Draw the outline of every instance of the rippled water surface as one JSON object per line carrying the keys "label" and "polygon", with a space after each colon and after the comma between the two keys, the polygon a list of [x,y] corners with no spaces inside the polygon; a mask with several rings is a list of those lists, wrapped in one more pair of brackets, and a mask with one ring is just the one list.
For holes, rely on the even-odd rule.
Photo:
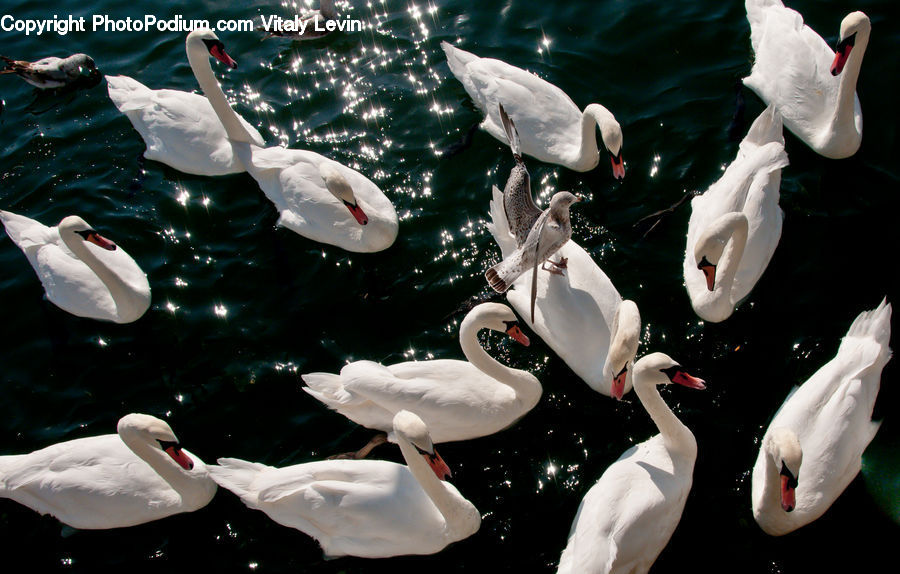
{"label": "rippled water surface", "polygon": [[[786,538],[763,535],[750,514],[750,474],[763,430],[791,388],[831,358],[854,315],[887,297],[898,303],[897,250],[898,11],[893,0],[795,0],[792,4],[833,46],[841,17],[855,8],[868,12],[874,26],[858,88],[866,123],[862,150],[850,160],[825,160],[786,133],[790,166],[783,171],[784,232],[773,260],[749,298],[725,324],[704,324],[692,313],[681,272],[689,207],[681,208],[643,239],[634,221],[714,182],[737,152],[737,140],[764,106],[746,89],[741,116],[737,83],[750,69],[749,29],[741,2],[688,1],[504,2],[338,1],[339,11],[364,22],[365,30],[302,43],[263,38],[261,32],[219,34],[240,68],[214,67],[234,107],[272,143],[313,150],[364,172],[386,192],[401,218],[399,239],[386,252],[362,255],[315,243],[277,226],[275,209],[247,174],[216,178],[190,176],[142,158],[143,140],[108,99],[105,84],[70,94],[38,93],[13,77],[0,77],[0,207],[50,224],[77,213],[127,250],[150,276],[154,306],[140,321],[123,327],[76,318],[49,304],[23,254],[3,235],[0,242],[3,347],[0,353],[0,454],[21,453],[72,438],[112,432],[119,417],[129,412],[151,413],[169,421],[186,447],[208,462],[229,455],[282,467],[361,447],[371,434],[300,392],[302,372],[338,370],[347,361],[366,358],[388,363],[412,359],[461,358],[456,331],[467,301],[491,295],[482,274],[500,255],[485,226],[492,183],[502,186],[513,162],[508,149],[482,131],[475,132],[470,148],[446,158],[439,151],[461,139],[480,116],[445,64],[441,40],[526,68],[561,87],[582,107],[596,100],[613,111],[623,127],[627,178],[615,183],[606,163],[585,175],[527,159],[540,204],[558,189],[572,189],[591,199],[573,209],[573,234],[611,278],[622,295],[638,302],[644,322],[642,352],[665,351],[708,381],[706,392],[666,389],[663,396],[698,438],[699,456],[683,519],[652,571],[807,573],[893,563],[898,529],[869,491],[891,475],[859,476],[823,518]],[[552,571],[582,495],[623,450],[657,432],[632,393],[620,404],[593,392],[535,335],[530,349],[483,333],[487,351],[513,366],[531,370],[545,386],[542,402],[513,428],[490,437],[441,447],[456,485],[484,515],[480,532],[434,556],[371,561],[353,558],[325,561],[314,539],[274,523],[222,490],[206,509],[133,528],[77,533],[10,501],[0,500],[0,546],[30,560],[30,571],[96,572],[117,569],[291,572]],[[75,33],[62,37],[0,32],[0,53],[23,60],[86,51],[106,74],[127,74],[154,88],[196,89],[180,33]],[[222,19],[292,14],[293,4],[90,0],[79,4],[11,0],[0,11],[22,18],[95,14]],[[895,469],[900,442],[896,365],[886,367],[875,417],[884,419],[872,468]],[[374,456],[401,461],[396,446],[376,450]]]}

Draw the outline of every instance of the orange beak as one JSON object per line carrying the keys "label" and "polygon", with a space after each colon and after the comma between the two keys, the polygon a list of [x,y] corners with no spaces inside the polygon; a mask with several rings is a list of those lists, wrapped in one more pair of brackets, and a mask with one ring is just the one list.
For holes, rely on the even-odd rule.
{"label": "orange beak", "polygon": [[367,225],[368,221],[367,216],[357,202],[356,206],[348,202],[344,201],[344,204],[356,220],[360,225]]}
{"label": "orange beak", "polygon": [[177,463],[186,470],[191,470],[194,465],[192,460],[177,446],[169,446],[164,451]]}
{"label": "orange beak", "polygon": [[690,388],[701,390],[706,389],[705,381],[680,370],[675,372],[674,376],[671,377],[672,382]]}
{"label": "orange beak", "polygon": [[621,400],[624,394],[625,383],[627,376],[627,365],[613,379],[611,389],[611,396],[616,399]]}
{"label": "orange beak", "polygon": [[86,236],[86,240],[106,250],[112,251],[116,250],[117,247],[115,243],[103,237],[95,232],[91,232]]}
{"label": "orange beak", "polygon": [[781,475],[781,502],[783,510],[790,512],[795,508],[796,502],[795,489],[789,484],[790,480],[788,476]]}
{"label": "orange beak", "polygon": [[528,337],[523,333],[521,329],[517,323],[513,322],[509,326],[506,332],[509,336],[521,344],[526,347],[530,345],[530,341]]}
{"label": "orange beak", "polygon": [[840,74],[845,66],[855,42],[855,34],[854,34],[842,40],[837,45],[835,57],[830,69],[832,75],[836,76]]}
{"label": "orange beak", "polygon": [[618,155],[614,155],[610,154],[610,158],[613,172],[615,179],[620,180],[624,178],[625,174],[624,162],[623,161],[621,151]]}
{"label": "orange beak", "polygon": [[703,272],[705,276],[708,290],[713,292],[714,290],[716,275],[716,265],[709,263],[705,256],[701,260],[696,267]]}
{"label": "orange beak", "polygon": [[217,44],[210,48],[209,51],[211,55],[224,64],[228,66],[233,69],[236,69],[238,66],[236,61],[228,55],[224,48],[221,44]]}
{"label": "orange beak", "polygon": [[440,480],[445,480],[451,476],[451,472],[449,467],[435,450],[432,454],[425,453],[423,456],[424,457],[435,474]]}

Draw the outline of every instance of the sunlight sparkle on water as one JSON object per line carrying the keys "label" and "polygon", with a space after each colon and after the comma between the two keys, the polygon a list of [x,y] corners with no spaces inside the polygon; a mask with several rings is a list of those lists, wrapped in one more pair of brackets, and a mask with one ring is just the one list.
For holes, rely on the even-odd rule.
{"label": "sunlight sparkle on water", "polygon": [[216,316],[221,318],[225,318],[229,310],[222,304],[216,304],[213,309]]}

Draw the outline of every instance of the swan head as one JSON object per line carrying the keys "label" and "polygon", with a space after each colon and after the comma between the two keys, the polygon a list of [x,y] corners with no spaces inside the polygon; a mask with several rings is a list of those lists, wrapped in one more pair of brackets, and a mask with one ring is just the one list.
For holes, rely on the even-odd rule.
{"label": "swan head", "polygon": [[188,455],[183,452],[173,431],[167,423],[153,416],[142,414],[133,413],[120,418],[117,427],[117,431],[120,436],[136,438],[146,444],[150,444],[164,452],[185,470],[191,470],[194,464]]}
{"label": "swan head", "polygon": [[630,300],[623,300],[617,308],[611,331],[611,342],[603,372],[605,380],[611,380],[610,396],[619,400],[629,391],[632,385],[631,377],[628,376],[635,357],[640,340],[641,318],[636,304]]}
{"label": "swan head", "polygon": [[238,67],[237,62],[227,54],[225,47],[213,31],[207,28],[199,28],[192,31],[188,36],[186,42],[188,46],[191,46],[200,43],[204,45],[209,54],[219,61],[233,69]]}
{"label": "swan head", "polygon": [[796,489],[798,485],[799,470],[802,463],[802,449],[798,438],[795,432],[785,427],[779,427],[769,431],[766,436],[764,446],[779,472],[781,487],[781,506],[785,512],[790,512],[796,507]]}
{"label": "swan head", "polygon": [[77,236],[82,240],[93,244],[106,250],[113,251],[117,248],[116,244],[100,235],[86,222],[81,218],[77,216],[68,216],[59,223],[58,228],[60,235],[67,244]]}
{"label": "swan head", "polygon": [[749,228],[749,222],[743,213],[734,212],[723,215],[708,226],[700,236],[694,246],[694,257],[697,262],[697,268],[705,275],[708,291],[714,291],[715,287],[717,267],[723,254],[727,243],[736,230],[742,229],[745,236]]}
{"label": "swan head", "polygon": [[625,170],[622,155],[622,149],[623,137],[621,128],[617,122],[613,121],[611,125],[606,126],[606,130],[601,125],[601,138],[609,154],[611,164],[614,177],[618,180],[623,179],[625,175]]}
{"label": "swan head", "polygon": [[586,121],[588,116],[592,117],[596,123],[601,133],[601,138],[606,149],[609,155],[614,177],[617,179],[623,179],[625,175],[624,163],[622,157],[623,133],[620,125],[611,112],[602,105],[594,103],[587,106],[583,112]]}
{"label": "swan head", "polygon": [[366,225],[369,219],[356,199],[350,184],[344,176],[335,166],[328,162],[324,161],[319,164],[319,171],[327,189],[331,193],[347,208],[360,225]]}
{"label": "swan head", "polygon": [[415,414],[406,410],[401,410],[393,417],[393,428],[396,436],[405,440],[413,446],[418,453],[422,456],[439,479],[444,480],[451,476],[450,469],[439,455],[435,449],[429,432],[424,422]]}
{"label": "swan head", "polygon": [[646,382],[656,385],[675,383],[690,388],[701,390],[706,388],[704,381],[687,373],[680,364],[664,353],[656,352],[644,356],[634,364],[634,377],[635,383]]}
{"label": "swan head", "polygon": [[833,76],[837,76],[842,72],[851,52],[856,44],[857,35],[861,32],[867,36],[871,29],[871,23],[866,14],[860,11],[856,11],[847,15],[842,21],[840,31],[840,39],[835,50],[836,54],[830,69]]}
{"label": "swan head", "polygon": [[478,305],[464,318],[464,323],[478,322],[479,327],[488,328],[495,331],[505,333],[514,340],[526,347],[530,345],[530,340],[523,332],[515,314],[508,306],[498,303],[489,302]]}

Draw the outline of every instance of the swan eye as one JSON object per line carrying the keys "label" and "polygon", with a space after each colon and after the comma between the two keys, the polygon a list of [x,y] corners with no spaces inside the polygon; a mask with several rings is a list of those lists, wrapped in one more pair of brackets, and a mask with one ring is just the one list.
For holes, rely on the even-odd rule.
{"label": "swan eye", "polygon": [[88,240],[88,238],[92,235],[93,235],[98,233],[94,230],[93,229],[89,229],[85,230],[75,231],[75,233],[81,236],[84,240]]}
{"label": "swan eye", "polygon": [[[618,378],[625,374],[627,371],[627,363],[626,363],[621,370],[615,377],[616,378]],[[665,372],[665,371],[666,370],[662,371]],[[667,373],[666,373],[667,375],[669,374]]]}
{"label": "swan eye", "polygon": [[180,444],[176,441],[170,441],[156,440],[160,445],[161,449],[165,451],[165,450],[169,448],[173,448],[178,449]]}
{"label": "swan eye", "polygon": [[422,449],[418,446],[413,443],[414,448],[415,448],[418,453],[424,456],[432,456],[432,453],[429,452]]}
{"label": "swan eye", "polygon": [[835,51],[839,53],[843,52],[849,47],[853,47],[855,44],[856,31],[854,33],[840,41],[837,46]]}
{"label": "swan eye", "polygon": [[697,268],[702,271],[707,274],[707,270],[704,268],[711,267],[715,267],[708,260],[704,255],[699,263],[698,261]]}

